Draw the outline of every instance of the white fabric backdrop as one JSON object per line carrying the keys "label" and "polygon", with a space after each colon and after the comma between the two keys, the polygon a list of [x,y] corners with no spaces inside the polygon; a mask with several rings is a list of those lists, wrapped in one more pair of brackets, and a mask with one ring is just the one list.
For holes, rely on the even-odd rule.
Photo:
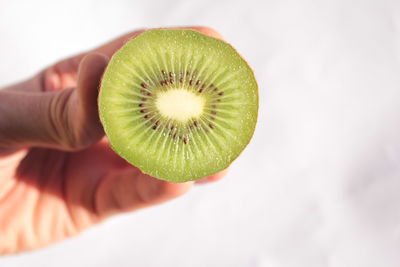
{"label": "white fabric backdrop", "polygon": [[294,267],[400,267],[400,2],[396,0],[343,0],[321,1],[310,0],[200,1],[85,1],[79,0],[57,1],[2,1],[0,5],[0,86],[26,78],[59,59],[93,47],[135,28],[177,25],[207,25],[216,28],[249,62],[254,69],[260,85],[260,115],[257,129],[251,144],[233,165],[227,178],[216,184],[198,187],[183,197],[165,205],[113,218],[75,238],[36,252],[0,258],[0,267],[39,266],[43,267],[118,266],[208,267],[219,266]]}

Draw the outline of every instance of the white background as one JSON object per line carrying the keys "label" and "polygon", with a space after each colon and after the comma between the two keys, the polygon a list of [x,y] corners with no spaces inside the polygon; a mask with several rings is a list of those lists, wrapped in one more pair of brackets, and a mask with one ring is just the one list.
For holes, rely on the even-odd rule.
{"label": "white background", "polygon": [[318,1],[314,0],[224,1],[211,0],[193,1],[72,1],[0,1],[0,87],[24,79],[59,59],[99,45],[121,34],[137,28],[179,25],[207,25],[215,28],[246,58],[255,71],[260,87],[260,110],[258,126],[251,144],[233,165],[226,179],[215,184],[197,187],[188,194],[167,204],[135,213],[115,217],[77,237],[39,251],[0,258],[0,267],[140,266],[193,267],[234,266],[281,267],[400,267],[400,2],[385,0],[366,1],[348,0]]}

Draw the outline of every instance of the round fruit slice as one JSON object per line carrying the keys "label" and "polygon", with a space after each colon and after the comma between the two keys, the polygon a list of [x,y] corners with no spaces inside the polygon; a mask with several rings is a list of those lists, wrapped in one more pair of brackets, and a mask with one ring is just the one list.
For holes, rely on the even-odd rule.
{"label": "round fruit slice", "polygon": [[254,132],[258,109],[258,97],[257,84],[252,70],[234,49],[227,43],[190,30],[181,30],[162,29],[147,31],[126,43],[112,58],[103,76],[99,98],[100,118],[112,147],[119,155],[146,173],[157,178],[174,182],[182,182],[202,178],[227,168],[248,144]]}

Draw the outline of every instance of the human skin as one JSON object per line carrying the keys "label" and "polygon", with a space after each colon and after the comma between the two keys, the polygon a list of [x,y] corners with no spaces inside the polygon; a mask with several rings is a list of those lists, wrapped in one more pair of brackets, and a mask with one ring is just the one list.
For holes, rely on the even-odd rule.
{"label": "human skin", "polygon": [[[0,255],[22,252],[39,248],[78,234],[83,230],[113,215],[137,210],[166,202],[182,195],[191,189],[195,182],[175,183],[159,180],[145,174],[118,156],[111,150],[98,117],[97,99],[100,80],[109,59],[127,40],[134,38],[145,30],[138,30],[123,36],[91,51],[60,61],[27,80],[0,90]],[[208,27],[186,27],[216,38],[222,38],[218,33]],[[205,183],[221,179],[226,171],[196,181],[196,183]]]}

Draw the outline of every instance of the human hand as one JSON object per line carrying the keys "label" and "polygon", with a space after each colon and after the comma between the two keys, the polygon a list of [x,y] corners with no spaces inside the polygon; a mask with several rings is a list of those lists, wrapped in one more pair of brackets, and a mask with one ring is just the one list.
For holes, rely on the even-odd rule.
{"label": "human hand", "polygon": [[[126,41],[139,35],[144,30],[139,30],[121,37],[96,49],[61,61],[41,72],[33,78],[19,84],[8,87],[0,91],[0,254],[15,253],[42,247],[74,235],[112,215],[124,212],[132,211],[168,201],[185,193],[193,186],[194,182],[176,184],[156,179],[145,174],[119,157],[110,149],[98,117],[97,98],[100,79],[109,59]],[[213,29],[202,27],[190,27],[192,29],[217,38],[222,38]],[[224,171],[197,181],[202,182],[214,181],[223,177]]]}

